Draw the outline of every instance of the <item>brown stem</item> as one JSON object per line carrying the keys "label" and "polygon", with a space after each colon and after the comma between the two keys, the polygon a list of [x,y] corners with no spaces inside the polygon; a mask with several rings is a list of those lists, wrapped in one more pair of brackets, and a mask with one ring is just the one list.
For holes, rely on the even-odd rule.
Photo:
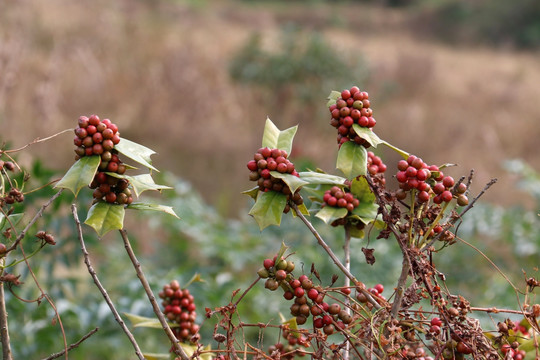
{"label": "brown stem", "polygon": [[368,300],[376,309],[380,309],[381,307],[377,301],[373,299],[370,292],[368,292],[356,278],[341,262],[322,238],[315,228],[313,226],[298,209],[297,205],[291,202],[291,206],[295,211],[298,216],[304,223],[315,237],[320,245],[327,253],[330,257],[334,263],[352,282],[357,288],[357,291],[361,291],[365,295]]}
{"label": "brown stem", "polygon": [[396,318],[400,310],[402,302],[404,296],[406,283],[409,276],[411,265],[409,262],[410,261],[408,257],[404,256],[403,258],[402,267],[401,273],[399,277],[396,289],[396,296],[395,296],[391,311],[392,318]]}
{"label": "brown stem", "polygon": [[[95,328],[92,330],[84,336],[78,341],[68,346],[67,351],[69,351],[76,348],[77,347],[84,341],[94,334],[99,330],[99,328]],[[66,349],[63,350],[57,353],[52,354],[48,357],[43,359],[44,360],[50,360],[58,358],[64,355],[66,351]]]}
{"label": "brown stem", "polygon": [[163,329],[174,347],[174,353],[182,358],[182,360],[189,360],[189,357],[181,346],[179,340],[175,336],[167,322],[167,321],[158,304],[147,280],[141,268],[140,262],[137,259],[129,241],[126,230],[122,229],[120,233],[124,242],[125,248],[133,264],[139,279],[144,289],[156,315],[161,323]]}
{"label": "brown stem", "polygon": [[137,357],[141,360],[145,359],[141,350],[133,335],[127,327],[111,300],[106,290],[102,285],[91,263],[88,252],[85,245],[80,221],[78,217],[76,205],[72,203],[72,212],[77,228],[78,237],[84,257],[84,261],[91,276],[94,282],[104,298],[110,309],[115,319],[123,330],[134,347]]}
{"label": "brown stem", "polygon": [[35,223],[42,215],[45,209],[50,205],[51,205],[54,200],[60,196],[64,189],[60,189],[55,195],[51,197],[48,202],[44,204],[27,225],[21,232],[17,237],[15,241],[5,252],[9,252],[16,248],[20,242],[25,236],[27,232]]}
{"label": "brown stem", "polygon": [[10,338],[8,328],[8,318],[7,320],[8,315],[6,310],[5,301],[4,284],[2,281],[0,284],[0,339],[2,344],[2,348],[3,360],[12,360],[12,353],[10,343]]}

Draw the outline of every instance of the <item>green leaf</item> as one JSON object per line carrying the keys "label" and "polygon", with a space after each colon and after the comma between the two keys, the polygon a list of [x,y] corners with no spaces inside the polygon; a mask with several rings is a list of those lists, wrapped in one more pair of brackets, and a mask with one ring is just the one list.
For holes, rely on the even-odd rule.
{"label": "green leaf", "polygon": [[250,210],[249,215],[253,216],[259,225],[261,231],[268,226],[273,225],[280,225],[283,212],[287,202],[287,195],[273,191],[261,192],[254,205]]}
{"label": "green leaf", "polygon": [[345,208],[338,208],[330,206],[324,206],[315,216],[324,221],[325,223],[330,224],[334,221],[338,219],[344,218],[348,214],[348,210]]}
{"label": "green leaf", "polygon": [[355,226],[349,226],[349,234],[352,238],[353,237],[361,239],[364,238],[365,234],[365,233],[364,229],[359,229]]}
{"label": "green leaf", "polygon": [[247,190],[241,193],[247,195],[254,199],[256,202],[259,190],[259,187],[258,186],[248,190]]}
{"label": "green leaf", "polygon": [[351,186],[351,191],[354,196],[358,198],[361,203],[375,203],[376,198],[371,189],[365,177],[361,177],[353,180]]}
{"label": "green leaf", "polygon": [[411,155],[405,151],[400,149],[389,143],[383,140],[382,141],[381,143],[387,146],[398,153],[399,154],[405,159],[406,159]]}
{"label": "green leaf", "polygon": [[271,171],[270,173],[273,177],[281,179],[285,182],[290,189],[293,194],[294,194],[299,187],[309,184],[307,182],[296,176],[287,173],[283,174],[276,171]]}
{"label": "green leaf", "polygon": [[170,354],[163,354],[147,353],[143,353],[144,358],[147,360],[170,360],[171,358]]}
{"label": "green leaf", "polygon": [[85,156],[75,162],[64,176],[55,186],[55,188],[65,188],[71,190],[76,197],[80,189],[90,184],[94,177],[101,161],[100,156]]}
{"label": "green leaf", "polygon": [[145,191],[150,190],[160,191],[166,189],[171,189],[173,188],[165,185],[160,185],[156,184],[150,174],[143,174],[134,176],[122,175],[116,173],[108,172],[105,174],[118,178],[123,178],[129,180],[130,183],[134,191],[136,196],[139,197],[141,193]]}
{"label": "green leaf", "polygon": [[2,212],[1,214],[0,212],[0,231],[2,231],[6,225],[11,226],[9,225],[17,226],[17,225],[21,220],[22,219],[24,214],[20,213],[14,214],[9,215],[7,219]]}
{"label": "green leaf", "polygon": [[[302,204],[298,205],[297,206],[300,213],[306,216],[309,216],[310,214],[307,208],[303,202]],[[295,212],[293,208],[293,216],[297,216],[296,211]]]}
{"label": "green leaf", "polygon": [[378,213],[379,206],[374,203],[360,203],[360,205],[354,209],[351,216],[361,221],[366,225],[374,221]]}
{"label": "green leaf", "polygon": [[355,123],[354,125],[353,123],[353,128],[357,135],[361,138],[365,140],[372,146],[375,148],[384,141],[380,139],[370,128],[362,127],[359,125]]}
{"label": "green leaf", "polygon": [[153,170],[158,171],[156,168],[151,165],[151,155],[155,154],[156,152],[144,146],[124,138],[121,138],[120,142],[116,145],[114,147],[118,152],[122,154],[136,162],[149,168]]}
{"label": "green leaf", "polygon": [[304,172],[300,172],[299,175],[302,180],[306,182],[310,185],[324,184],[335,185],[343,185],[346,180],[345,178],[339,176],[323,173],[312,171],[308,171]]}
{"label": "green leaf", "polygon": [[267,147],[271,149],[278,148],[276,149],[285,150],[289,155],[291,152],[293,139],[296,133],[298,126],[295,126],[282,131],[279,130],[269,118],[267,118],[263,135],[262,143],[262,147]]}
{"label": "green leaf", "polygon": [[329,107],[334,104],[336,104],[338,98],[341,97],[341,93],[337,91],[333,90],[335,91],[331,91],[331,92],[327,98],[328,99],[327,106],[328,107]]}
{"label": "green leaf", "polygon": [[124,313],[124,314],[129,320],[135,328],[139,327],[154,328],[162,328],[162,326],[160,322],[157,318],[152,318],[140,316],[133,314],[128,313]]}
{"label": "green leaf", "polygon": [[133,203],[129,205],[128,204],[127,209],[142,210],[160,211],[171,215],[179,219],[179,218],[175,212],[172,207],[163,205],[146,203]]}
{"label": "green leaf", "polygon": [[338,151],[337,163],[336,167],[343,172],[345,176],[349,179],[362,175],[365,175],[367,170],[367,151],[365,147],[357,144],[351,141],[347,141],[341,145],[339,152]]}
{"label": "green leaf", "polygon": [[95,229],[95,230],[100,237],[112,230],[119,230],[123,228],[125,209],[123,205],[111,204],[103,202],[98,202],[91,207],[88,213],[85,223]]}

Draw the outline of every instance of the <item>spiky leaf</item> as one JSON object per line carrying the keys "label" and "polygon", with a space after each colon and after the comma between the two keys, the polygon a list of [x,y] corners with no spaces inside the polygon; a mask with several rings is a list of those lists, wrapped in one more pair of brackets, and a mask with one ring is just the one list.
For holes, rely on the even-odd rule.
{"label": "spiky leaf", "polygon": [[381,143],[385,145],[395,151],[399,154],[405,159],[406,159],[409,157],[409,153],[405,152],[407,151],[402,150],[387,142],[383,140],[382,141]]}
{"label": "spiky leaf", "polygon": [[124,175],[117,174],[117,173],[108,172],[105,174],[118,178],[123,178],[129,180],[130,183],[134,191],[136,196],[139,197],[142,192],[150,190],[159,191],[167,189],[172,189],[172,187],[156,184],[150,174],[142,174],[134,176]]}
{"label": "spiky leaf", "polygon": [[163,205],[146,203],[133,203],[129,205],[128,204],[127,209],[142,210],[147,210],[163,212],[171,215],[179,219],[179,218],[172,207]]}
{"label": "spiky leaf", "polygon": [[348,214],[348,210],[345,208],[338,208],[330,206],[324,206],[315,216],[324,221],[325,223],[330,224],[334,221],[338,219],[344,218]]}
{"label": "spiky leaf", "polygon": [[280,173],[276,171],[271,171],[270,173],[273,177],[281,179],[285,182],[290,189],[292,193],[295,193],[297,189],[303,186],[309,184],[305,181],[304,181],[300,178],[290,174],[286,173]]}
{"label": "spiky leaf", "polygon": [[369,144],[375,148],[380,144],[384,142],[369,128],[359,126],[357,123],[353,124],[353,128],[357,135],[361,138],[367,141]]}
{"label": "spiky leaf", "polygon": [[300,172],[299,175],[301,179],[311,185],[327,184],[330,185],[343,185],[346,180],[345,178],[338,176],[319,172],[311,171],[307,171],[305,172]]}
{"label": "spiky leaf", "polygon": [[276,125],[268,118],[267,118],[263,135],[262,143],[262,147],[267,147],[271,149],[278,148],[276,149],[285,150],[289,154],[291,153],[293,140],[297,130],[298,126],[295,126],[282,131],[278,129]]}
{"label": "spiky leaf", "polygon": [[336,167],[343,172],[343,173],[349,180],[360,175],[365,175],[367,168],[367,152],[366,148],[355,143],[351,141],[348,141],[342,144],[338,154]]}
{"label": "spiky leaf", "polygon": [[112,230],[119,230],[123,228],[125,209],[123,205],[111,204],[100,201],[92,206],[89,211],[85,223],[93,228],[100,237]]}
{"label": "spiky leaf", "polygon": [[120,142],[114,147],[118,152],[122,154],[136,162],[148,168],[153,170],[158,171],[151,163],[151,155],[155,154],[156,152],[144,146],[124,138],[121,138]]}
{"label": "spiky leaf", "polygon": [[101,160],[99,156],[85,156],[75,162],[59,182],[55,186],[55,188],[63,188],[71,190],[76,197],[79,191],[84,187],[89,185],[92,181],[97,171]]}
{"label": "spiky leaf", "polygon": [[257,222],[261,230],[271,225],[280,225],[283,212],[287,202],[287,195],[273,191],[261,192],[254,205],[251,209],[249,213]]}

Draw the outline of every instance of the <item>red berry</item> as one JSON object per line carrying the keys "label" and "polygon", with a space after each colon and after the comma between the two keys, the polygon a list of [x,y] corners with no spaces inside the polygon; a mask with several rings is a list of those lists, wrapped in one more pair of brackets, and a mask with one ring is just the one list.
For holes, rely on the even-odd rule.
{"label": "red berry", "polygon": [[115,193],[113,192],[109,192],[110,193],[106,194],[106,196],[105,198],[108,203],[113,203],[115,202],[117,197]]}
{"label": "red berry", "polygon": [[106,139],[112,139],[112,138],[114,135],[113,131],[110,129],[106,128],[106,129],[102,131],[103,138]]}
{"label": "red berry", "polygon": [[409,166],[408,162],[404,160],[400,160],[397,165],[398,170],[402,171],[406,171]]}
{"label": "red berry", "polygon": [[89,121],[88,117],[84,116],[80,116],[78,120],[78,123],[79,127],[84,128],[88,127]]}
{"label": "red berry", "polygon": [[384,290],[384,286],[381,284],[376,284],[374,287],[375,290],[380,294],[382,294]]}
{"label": "red berry", "polygon": [[118,163],[112,161],[108,163],[107,170],[107,171],[111,172],[116,173],[118,169]]}
{"label": "red berry", "polygon": [[407,176],[405,171],[399,171],[396,175],[396,179],[401,183],[405,183],[407,180]]}
{"label": "red berry", "polygon": [[417,169],[411,166],[409,166],[406,171],[407,172],[405,172],[408,177],[416,177],[417,173]]}
{"label": "red berry", "polygon": [[95,115],[91,115],[88,120],[90,125],[97,126],[100,122],[100,120],[98,116],[94,114]]}
{"label": "red berry", "polygon": [[109,126],[108,124],[108,128],[112,130],[115,135],[118,131],[118,128],[116,124],[112,123]]}
{"label": "red berry", "polygon": [[112,137],[111,141],[112,140],[115,145],[119,143],[120,142],[120,138],[118,134],[116,134]]}
{"label": "red berry", "polygon": [[265,259],[263,262],[263,266],[267,269],[269,269],[275,265],[274,260],[270,259]]}
{"label": "red berry", "polygon": [[450,202],[452,199],[452,193],[450,191],[446,190],[441,194],[441,199],[445,202]]}
{"label": "red berry", "polygon": [[442,324],[442,320],[439,317],[435,317],[431,319],[431,325],[434,326],[439,326],[439,328]]}
{"label": "red berry", "polygon": [[365,116],[361,116],[358,120],[358,124],[362,127],[368,127],[369,123],[369,119]]}
{"label": "red berry", "polygon": [[335,197],[331,196],[328,200],[327,202],[329,206],[335,207],[336,206],[338,201]]}
{"label": "red berry", "polygon": [[97,132],[94,135],[93,133],[92,139],[94,143],[101,143],[103,141],[103,137],[101,133]]}
{"label": "red berry", "polygon": [[438,195],[443,193],[445,190],[445,188],[443,184],[441,183],[437,183],[433,188],[434,193]]}
{"label": "red berry", "polygon": [[96,132],[97,134],[97,128],[93,125],[89,125],[86,129],[88,135],[91,136],[95,134]]}
{"label": "red berry", "polygon": [[351,92],[348,90],[346,89],[341,92],[341,98],[345,100],[349,99],[351,96]]}
{"label": "red berry", "polygon": [[418,198],[419,202],[424,203],[428,201],[430,197],[428,192],[424,191],[422,191],[418,193]]}
{"label": "red berry", "polygon": [[280,163],[278,164],[277,165],[277,171],[281,173],[287,173],[288,167],[287,168],[287,164],[283,163]]}
{"label": "red berry", "polygon": [[445,176],[442,181],[443,185],[447,188],[453,187],[455,182],[454,183],[454,179],[450,176]]}
{"label": "red berry", "polygon": [[308,292],[307,297],[308,295],[308,298],[314,301],[318,298],[317,297],[319,294],[318,290],[314,289],[316,288],[311,288]]}
{"label": "red berry", "polygon": [[294,289],[294,293],[296,297],[300,298],[305,295],[305,291],[302,287],[298,287]]}

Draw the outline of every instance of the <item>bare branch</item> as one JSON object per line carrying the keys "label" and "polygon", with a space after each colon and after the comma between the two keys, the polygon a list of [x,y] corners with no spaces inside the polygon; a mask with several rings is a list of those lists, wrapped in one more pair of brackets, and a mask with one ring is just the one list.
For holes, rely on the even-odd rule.
{"label": "bare branch", "polygon": [[116,309],[109,296],[106,290],[102,285],[91,263],[88,252],[85,245],[82,230],[81,224],[77,214],[77,209],[75,204],[72,204],[72,212],[77,228],[78,238],[80,242],[84,258],[84,261],[92,278],[93,278],[94,282],[100,291],[119,325],[126,334],[128,338],[132,344],[135,350],[137,357],[141,360],[145,359],[133,335],[127,327],[125,323]]}
{"label": "bare branch", "polygon": [[[99,329],[100,328],[95,328],[92,330],[75,343],[68,346],[67,351],[69,351],[76,348],[77,347],[83,342],[98,331]],[[43,359],[44,360],[50,360],[58,358],[64,355],[66,351],[66,349],[63,350],[57,353],[52,354],[48,357]]]}
{"label": "bare branch", "polygon": [[179,340],[175,336],[167,322],[167,321],[159,306],[147,280],[141,268],[141,266],[134,253],[129,240],[126,230],[122,229],[120,233],[124,242],[125,248],[133,264],[139,279],[142,285],[153,308],[154,312],[158,318],[166,334],[173,345],[175,354],[181,357],[182,360],[189,360],[189,357],[181,346]]}

